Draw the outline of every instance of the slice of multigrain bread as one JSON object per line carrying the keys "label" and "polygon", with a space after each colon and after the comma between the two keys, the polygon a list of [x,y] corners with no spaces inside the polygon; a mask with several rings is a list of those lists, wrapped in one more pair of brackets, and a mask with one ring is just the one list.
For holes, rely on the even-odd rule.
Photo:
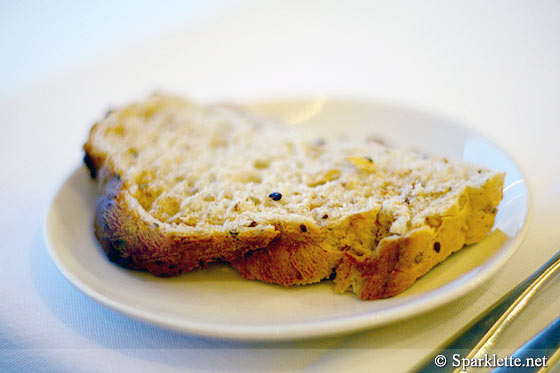
{"label": "slice of multigrain bread", "polygon": [[243,277],[287,286],[314,283],[326,278],[334,279],[336,292],[353,291],[362,299],[384,298],[400,293],[434,266],[465,245],[482,240],[492,228],[498,204],[502,197],[504,174],[462,162],[408,151],[390,149],[374,142],[360,141],[307,141],[296,128],[254,117],[240,109],[227,106],[202,106],[179,98],[155,96],[148,100],[109,112],[105,118],[94,125],[85,147],[85,162],[98,181],[101,193],[95,219],[96,236],[110,259],[129,268],[146,270],[158,276],[170,276],[193,270],[215,261],[230,262]]}

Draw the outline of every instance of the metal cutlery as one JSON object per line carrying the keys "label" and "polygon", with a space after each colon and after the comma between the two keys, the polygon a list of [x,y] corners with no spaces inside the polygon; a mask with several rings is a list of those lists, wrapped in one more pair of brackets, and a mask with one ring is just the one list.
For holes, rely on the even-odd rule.
{"label": "metal cutlery", "polygon": [[525,307],[538,290],[560,269],[560,250],[545,264],[515,288],[505,295],[446,342],[420,364],[415,371],[420,372],[450,372],[463,369],[460,365],[458,368],[454,362],[457,357],[472,359],[481,358],[487,354],[495,343],[497,338],[501,333]]}

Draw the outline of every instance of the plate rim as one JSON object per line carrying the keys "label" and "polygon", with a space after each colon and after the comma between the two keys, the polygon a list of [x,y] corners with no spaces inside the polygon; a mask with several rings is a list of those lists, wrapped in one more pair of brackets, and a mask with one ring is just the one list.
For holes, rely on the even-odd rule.
{"label": "plate rim", "polygon": [[[78,166],[72,169],[54,191],[43,220],[43,235],[48,252],[56,267],[73,286],[85,295],[104,306],[121,314],[143,322],[170,330],[208,337],[236,341],[265,342],[273,342],[308,339],[327,336],[346,334],[369,328],[381,326],[420,315],[430,310],[434,310],[452,302],[482,285],[497,274],[517,251],[526,237],[533,216],[533,200],[530,186],[526,174],[517,161],[503,148],[490,139],[475,130],[449,118],[407,105],[397,105],[376,100],[337,98],[328,98],[328,102],[338,104],[381,105],[395,109],[400,109],[444,120],[445,126],[456,127],[483,139],[502,152],[520,173],[527,201],[524,207],[525,214],[523,224],[516,234],[505,245],[509,248],[493,255],[483,263],[491,266],[453,291],[449,290],[457,287],[457,283],[464,282],[464,276],[472,275],[474,268],[448,283],[427,292],[413,295],[404,304],[391,308],[356,315],[323,319],[317,321],[293,322],[287,325],[276,326],[272,324],[261,326],[233,325],[218,324],[214,322],[190,321],[142,310],[106,296],[89,287],[86,282],[67,268],[63,260],[55,249],[50,234],[51,216],[54,212],[56,200],[65,185],[84,165]],[[242,105],[249,108],[257,105],[276,104],[302,104],[314,100],[295,97],[291,99],[282,98],[250,102]]]}

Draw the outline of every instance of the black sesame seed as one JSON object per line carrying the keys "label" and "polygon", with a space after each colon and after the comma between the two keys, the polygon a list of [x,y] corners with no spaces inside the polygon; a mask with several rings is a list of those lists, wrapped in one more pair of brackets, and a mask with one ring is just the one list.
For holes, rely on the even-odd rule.
{"label": "black sesame seed", "polygon": [[437,240],[434,244],[433,248],[436,253],[439,253],[440,251],[440,242],[437,242]]}
{"label": "black sesame seed", "polygon": [[300,225],[300,229],[302,232],[306,232],[307,230],[306,226],[303,224]]}
{"label": "black sesame seed", "polygon": [[278,192],[274,192],[270,194],[269,193],[268,197],[275,201],[279,201],[282,197],[282,194]]}
{"label": "black sesame seed", "polygon": [[322,219],[326,219],[330,216],[327,214],[326,214],[322,216]]}
{"label": "black sesame seed", "polygon": [[364,159],[366,159],[368,162],[373,163],[374,162],[372,158],[367,156],[365,156]]}
{"label": "black sesame seed", "polygon": [[248,226],[249,227],[253,227],[257,226],[257,222],[256,221],[252,221]]}

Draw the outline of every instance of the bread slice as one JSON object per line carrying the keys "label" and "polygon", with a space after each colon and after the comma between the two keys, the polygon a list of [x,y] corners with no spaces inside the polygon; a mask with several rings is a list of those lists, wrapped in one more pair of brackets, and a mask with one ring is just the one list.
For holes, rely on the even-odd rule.
{"label": "bread slice", "polygon": [[155,96],[145,101],[109,112],[104,119],[94,125],[85,147],[85,162],[98,181],[101,193],[95,219],[96,236],[110,259],[129,268],[146,270],[158,276],[170,276],[190,271],[216,261],[229,262],[243,277],[288,286],[313,283],[328,278],[334,279],[336,292],[353,291],[362,299],[384,298],[400,293],[434,266],[465,245],[482,240],[492,228],[498,204],[502,197],[504,174],[463,162],[401,150],[390,149],[375,142],[307,139],[294,127],[255,117],[238,108],[220,105],[203,106],[175,97]]}

